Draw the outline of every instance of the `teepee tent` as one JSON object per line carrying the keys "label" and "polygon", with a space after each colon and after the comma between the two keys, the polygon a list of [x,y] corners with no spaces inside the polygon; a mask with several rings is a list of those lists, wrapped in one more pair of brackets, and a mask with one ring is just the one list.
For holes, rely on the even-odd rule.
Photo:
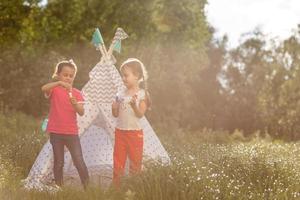
{"label": "teepee tent", "polygon": [[[121,48],[121,41],[129,36],[120,28],[118,28],[108,51],[107,51],[99,29],[96,29],[92,40],[97,49],[101,52],[101,60],[89,73],[90,78],[82,90],[85,101],[84,106],[85,112],[85,116],[78,116],[78,123],[80,139],[84,158],[88,169],[91,181],[98,184],[105,185],[109,185],[112,179],[113,163],[114,129],[116,120],[111,113],[111,104],[118,92],[124,89],[123,83],[119,73],[114,65],[116,61],[112,53],[116,51],[120,52]],[[28,176],[24,181],[25,188],[30,189],[49,190],[53,181],[53,156],[52,147],[49,141],[43,147],[31,169]],[[144,132],[144,143],[143,162],[149,159],[166,164],[170,162],[169,156],[156,135],[154,131],[145,117],[142,117],[140,122]],[[77,171],[73,163],[69,152],[66,150],[65,154],[64,175],[64,184],[73,184],[80,183]]]}

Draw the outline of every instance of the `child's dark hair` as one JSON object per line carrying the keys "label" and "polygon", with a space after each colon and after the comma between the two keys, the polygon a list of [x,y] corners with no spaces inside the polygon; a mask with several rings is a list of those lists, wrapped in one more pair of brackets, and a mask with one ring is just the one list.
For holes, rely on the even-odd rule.
{"label": "child's dark hair", "polygon": [[52,78],[56,78],[58,74],[62,71],[63,67],[66,66],[74,69],[75,71],[75,76],[77,72],[77,67],[75,63],[74,63],[72,59],[68,61],[62,61],[57,64],[55,68],[54,73],[53,72]]}
{"label": "child's dark hair", "polygon": [[141,88],[145,90],[145,101],[149,110],[151,109],[151,104],[152,104],[149,92],[148,93],[148,89],[147,78],[148,78],[147,73],[144,66],[142,62],[137,59],[133,58],[130,58],[121,65],[120,70],[122,74],[125,67],[131,69],[132,73],[136,76],[138,77],[140,85]]}

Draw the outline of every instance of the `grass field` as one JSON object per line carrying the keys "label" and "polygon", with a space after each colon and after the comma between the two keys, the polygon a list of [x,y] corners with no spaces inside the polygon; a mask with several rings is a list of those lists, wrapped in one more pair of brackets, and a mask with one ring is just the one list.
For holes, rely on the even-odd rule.
{"label": "grass field", "polygon": [[134,177],[130,177],[125,180],[120,190],[108,189],[104,190],[99,187],[91,187],[86,192],[73,188],[65,188],[60,192],[53,194],[45,192],[26,191],[21,188],[20,180],[26,177],[39,151],[46,140],[46,136],[39,132],[39,121],[20,113],[14,113],[9,116],[0,115],[0,143],[1,147],[0,158],[0,199],[94,199],[159,200],[228,199],[300,199],[300,143],[288,143],[281,141],[275,141],[268,137],[261,138],[254,134],[251,138],[247,138],[237,131],[232,134],[225,132],[217,132],[206,130],[191,133],[179,130],[171,133],[161,130],[157,131],[172,160],[172,165],[164,166],[148,163],[144,172]]}

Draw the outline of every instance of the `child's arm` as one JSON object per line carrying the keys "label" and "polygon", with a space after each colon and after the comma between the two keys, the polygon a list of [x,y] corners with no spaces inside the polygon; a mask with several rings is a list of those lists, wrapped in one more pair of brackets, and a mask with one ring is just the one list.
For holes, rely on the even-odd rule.
{"label": "child's arm", "polygon": [[48,83],[42,86],[41,90],[47,95],[49,95],[52,88],[53,88],[60,85],[61,86],[62,86],[68,89],[69,90],[70,90],[72,86],[69,84],[61,81],[58,81],[54,82]]}
{"label": "child's arm", "polygon": [[84,114],[84,108],[82,103],[78,103],[75,97],[70,97],[71,105],[72,103],[73,107],[77,113],[81,116],[85,115]]}
{"label": "child's arm", "polygon": [[136,105],[136,102],[137,98],[135,97],[134,96],[130,102],[130,104],[135,114],[138,118],[142,118],[144,115],[147,109],[147,105],[145,101],[144,100],[140,101],[139,106]]}
{"label": "child's arm", "polygon": [[119,103],[115,101],[112,103],[112,114],[114,117],[118,117],[119,115]]}

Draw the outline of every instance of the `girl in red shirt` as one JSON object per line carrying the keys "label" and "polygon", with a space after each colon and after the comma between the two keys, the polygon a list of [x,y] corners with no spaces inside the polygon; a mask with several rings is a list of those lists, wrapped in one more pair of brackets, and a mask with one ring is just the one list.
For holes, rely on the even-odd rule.
{"label": "girl in red shirt", "polygon": [[53,76],[57,81],[45,84],[42,89],[46,97],[50,99],[50,108],[48,120],[47,130],[50,134],[50,142],[52,146],[54,155],[54,169],[53,167],[55,183],[59,186],[62,186],[63,182],[64,151],[64,146],[66,146],[70,152],[74,164],[78,171],[82,183],[85,189],[89,181],[89,177],[87,168],[83,158],[80,140],[78,136],[77,115],[84,115],[83,98],[79,90],[72,87],[73,82],[77,71],[77,67],[71,59],[70,61],[62,61],[57,64]]}

